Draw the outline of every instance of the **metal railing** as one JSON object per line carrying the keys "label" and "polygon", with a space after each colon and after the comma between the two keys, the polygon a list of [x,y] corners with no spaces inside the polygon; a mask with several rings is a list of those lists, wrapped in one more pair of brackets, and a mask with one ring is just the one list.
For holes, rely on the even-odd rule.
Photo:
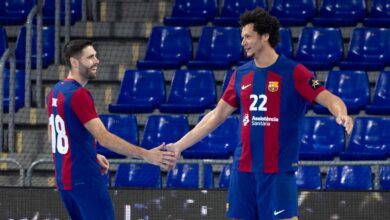
{"label": "metal railing", "polygon": [[23,166],[16,160],[11,158],[0,158],[0,163],[8,163],[13,164],[17,166],[19,170],[19,184],[22,188],[24,185],[25,174]]}

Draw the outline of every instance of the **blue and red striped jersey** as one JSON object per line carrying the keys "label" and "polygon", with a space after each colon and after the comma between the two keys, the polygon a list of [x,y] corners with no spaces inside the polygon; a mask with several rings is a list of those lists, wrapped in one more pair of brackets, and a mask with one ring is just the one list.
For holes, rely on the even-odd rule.
{"label": "blue and red striped jersey", "polygon": [[296,170],[298,159],[300,140],[301,123],[305,113],[307,101],[312,102],[319,93],[325,89],[308,69],[281,55],[273,65],[263,68],[256,67],[254,59],[236,69],[222,98],[226,102],[233,107],[240,108],[241,115],[240,117],[241,121],[239,130],[240,144],[235,148],[233,168],[243,172],[274,173]]}
{"label": "blue and red striped jersey", "polygon": [[84,126],[90,120],[98,117],[94,105],[92,97],[89,91],[83,87],[76,81],[72,79],[66,79],[57,83],[50,91],[47,97],[47,101],[48,113],[51,136],[53,158],[55,165],[55,175],[58,189],[65,190],[80,189],[101,186],[103,184],[100,172],[100,167],[97,161],[94,138]]}

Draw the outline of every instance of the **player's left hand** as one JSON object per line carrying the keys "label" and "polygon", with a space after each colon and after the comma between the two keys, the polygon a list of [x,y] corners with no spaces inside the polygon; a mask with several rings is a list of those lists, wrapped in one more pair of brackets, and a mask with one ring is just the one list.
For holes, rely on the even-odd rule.
{"label": "player's left hand", "polygon": [[109,162],[106,158],[105,156],[98,154],[97,155],[97,161],[100,166],[101,170],[101,173],[102,175],[107,174],[109,167]]}
{"label": "player's left hand", "polygon": [[353,120],[350,116],[346,115],[340,115],[336,117],[336,122],[344,127],[347,133],[350,134],[351,134],[353,127]]}

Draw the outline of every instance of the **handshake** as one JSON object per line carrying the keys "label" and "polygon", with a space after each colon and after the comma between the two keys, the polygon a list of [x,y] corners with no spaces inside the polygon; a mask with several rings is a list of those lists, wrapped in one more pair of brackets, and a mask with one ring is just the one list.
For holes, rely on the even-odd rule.
{"label": "handshake", "polygon": [[142,158],[149,163],[160,166],[161,168],[165,170],[169,170],[173,169],[176,165],[177,160],[181,154],[181,149],[173,143],[167,144],[164,143],[159,146],[149,150],[145,150],[145,154]]}

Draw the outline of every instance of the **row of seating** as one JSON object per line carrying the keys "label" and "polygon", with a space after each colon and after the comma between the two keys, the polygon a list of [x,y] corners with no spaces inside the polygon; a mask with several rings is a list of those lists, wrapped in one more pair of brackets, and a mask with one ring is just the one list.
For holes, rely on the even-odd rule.
{"label": "row of seating", "polygon": [[[357,117],[353,120],[355,124],[347,148],[344,129],[336,123],[334,117],[316,117],[305,117],[302,124],[302,134],[300,156],[300,160],[333,160],[337,157],[343,160],[384,160],[390,157],[390,118],[374,117]],[[100,115],[101,119],[109,131],[131,143],[150,149],[164,143],[172,143],[177,141],[188,132],[190,127],[186,116],[182,115],[150,115],[145,124],[142,140],[140,144],[138,132],[137,120],[134,115],[116,115]],[[183,152],[183,157],[187,159],[226,159],[230,158],[239,142],[238,133],[235,135],[230,132],[239,130],[240,122],[237,116],[233,115],[228,117],[226,121],[202,140],[193,146]],[[115,153],[97,143],[97,152],[111,158],[123,158],[126,157]]]}
{"label": "row of seating", "polygon": [[390,27],[390,3],[386,0],[373,0],[369,13],[367,12],[368,8],[365,0],[323,0],[321,6],[319,7],[316,0],[303,0],[299,1],[293,0],[274,0],[269,8],[267,0],[251,0],[247,1],[233,0],[224,0],[219,14],[218,0],[175,0],[172,11],[172,15],[164,18],[164,25],[183,26],[187,26],[206,25],[209,21],[215,25],[234,26],[238,26],[239,16],[244,12],[255,8],[256,7],[261,7],[267,10],[273,15],[277,17],[283,26],[305,26],[310,22],[315,26],[335,27],[348,26],[356,26],[358,22],[363,22],[364,26],[379,27]]}
{"label": "row of seating", "polygon": [[[385,66],[390,66],[390,30],[377,28],[354,28],[349,43],[348,50],[344,59],[344,44],[343,37],[339,28],[327,28],[305,27],[302,31],[299,38],[295,56],[293,54],[293,43],[290,28],[280,28],[281,42],[276,46],[276,51],[303,64],[313,71],[320,70],[330,70],[337,65],[344,70],[383,70]],[[184,65],[191,69],[228,69],[235,65],[240,65],[248,59],[243,54],[241,43],[240,29],[233,27],[209,26],[203,27],[196,52],[193,59],[193,42],[190,29],[186,27],[155,26],[152,30],[148,43],[144,59],[137,62],[137,68],[142,69],[177,69]]]}
{"label": "row of seating", "polygon": [[[109,104],[108,109],[110,113],[149,113],[158,108],[161,113],[201,113],[214,107],[217,99],[216,90],[216,82],[212,70],[176,70],[174,74],[171,82],[169,95],[166,100],[165,80],[163,72],[159,70],[126,70],[120,88],[116,102]],[[367,73],[363,71],[330,71],[327,75],[326,83],[325,85],[327,89],[337,95],[345,102],[350,114],[357,114],[364,109],[367,114],[384,115],[390,115],[390,90],[388,89],[390,81],[390,72],[386,71],[380,72],[376,85],[372,101],[370,103],[370,86]],[[226,88],[232,74],[233,70],[228,70],[225,75],[222,86],[222,93]],[[327,109],[319,105],[313,105],[314,112],[318,114],[330,114]]]}
{"label": "row of seating", "polygon": [[[321,173],[319,166],[300,166],[295,173],[296,177],[296,182],[300,190],[318,190],[320,189],[335,190],[341,189],[346,190],[370,190],[374,189],[372,171],[370,166],[332,166],[328,168],[325,179],[325,183],[323,186]],[[161,171],[158,166],[147,164],[120,164],[116,172],[114,183],[115,187],[163,188]],[[166,179],[166,183],[164,187],[169,188],[199,188],[199,168],[198,164],[178,164],[176,168],[168,172]],[[225,165],[219,174],[218,179],[217,188],[228,188],[231,171],[231,165]],[[390,166],[382,166],[380,169],[380,181],[379,188],[382,190],[390,190]],[[212,166],[205,163],[203,177],[204,188],[209,189],[215,188]]]}

